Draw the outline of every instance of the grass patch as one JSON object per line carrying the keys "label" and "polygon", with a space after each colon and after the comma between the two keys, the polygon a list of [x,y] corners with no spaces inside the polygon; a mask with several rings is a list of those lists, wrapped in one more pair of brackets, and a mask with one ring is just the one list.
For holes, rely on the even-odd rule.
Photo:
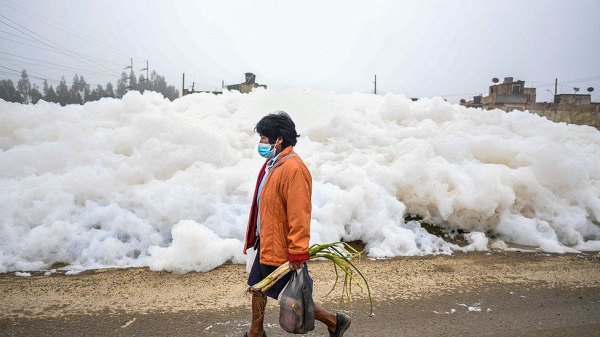
{"label": "grass patch", "polygon": [[439,237],[443,237],[444,233],[442,229],[438,226],[433,223],[425,222],[421,216],[414,214],[409,214],[404,217],[405,222],[414,221],[416,221],[420,223],[421,227],[431,234]]}

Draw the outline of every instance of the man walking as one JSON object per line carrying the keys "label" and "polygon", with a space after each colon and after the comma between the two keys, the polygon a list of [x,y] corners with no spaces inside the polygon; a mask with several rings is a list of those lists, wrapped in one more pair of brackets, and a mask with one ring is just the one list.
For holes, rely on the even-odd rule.
{"label": "man walking", "polygon": [[[291,271],[305,267],[309,256],[308,252],[310,235],[312,178],[305,164],[293,150],[299,136],[296,132],[294,121],[284,112],[280,111],[263,117],[257,124],[255,130],[260,136],[258,147],[259,154],[267,159],[259,173],[250,213],[245,242],[244,254],[248,248],[253,247],[258,251],[248,279],[248,285],[255,285],[284,263],[289,263]],[[253,337],[266,336],[263,325],[267,296],[276,299],[291,277],[290,272],[271,287],[266,293],[252,293],[252,322],[250,330],[245,336]],[[331,314],[315,303],[315,318],[327,325],[330,336],[342,336],[350,324],[350,318],[343,313]],[[309,282],[312,287],[312,280],[309,275]]]}

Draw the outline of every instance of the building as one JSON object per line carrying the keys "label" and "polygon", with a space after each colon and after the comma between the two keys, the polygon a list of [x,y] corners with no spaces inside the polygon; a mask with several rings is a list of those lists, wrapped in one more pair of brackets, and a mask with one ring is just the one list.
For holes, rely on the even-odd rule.
{"label": "building", "polygon": [[245,73],[245,79],[246,79],[244,83],[229,85],[227,85],[227,90],[233,91],[234,90],[238,91],[242,93],[249,93],[255,88],[262,87],[266,89],[268,85],[263,85],[255,83],[256,77],[256,75],[252,73]]}
{"label": "building", "polygon": [[[249,93],[255,88],[261,87],[266,89],[268,85],[263,85],[255,83],[256,75],[252,73],[245,73],[245,82],[239,84],[227,85],[226,89],[230,91],[238,91],[242,93]],[[194,89],[195,83],[192,84],[191,89],[185,88],[185,73],[183,76],[182,92],[182,96],[195,93],[211,93],[216,95],[224,93],[222,91],[212,91],[196,90]],[[224,82],[222,85],[222,89],[225,89]]]}
{"label": "building", "polygon": [[516,109],[520,110],[524,110],[528,103],[536,102],[536,88],[529,88],[525,87],[525,81],[518,80],[514,82],[513,77],[506,77],[502,84],[495,84],[489,87],[489,91],[488,96],[474,96],[473,101],[461,103],[464,105],[470,107],[479,107],[487,110],[494,109],[500,109],[508,111]]}
{"label": "building", "polygon": [[191,90],[186,88],[184,88],[182,92],[182,96],[185,96],[190,94],[199,93],[207,93],[216,94],[214,95],[222,94],[222,91],[212,91],[198,90],[194,90],[194,85],[193,83]]}
{"label": "building", "polygon": [[527,103],[536,101],[536,88],[525,88],[525,81],[513,81],[513,77],[506,77],[503,83],[490,86],[489,89],[489,95],[485,97],[482,97],[481,103],[485,105],[523,105]]}
{"label": "building", "polygon": [[[502,83],[489,86],[488,96],[477,95],[470,101],[461,100],[460,104],[468,107],[479,108],[486,110],[499,109],[506,111],[519,110],[538,114],[556,122],[563,122],[584,125],[589,125],[600,129],[600,102],[591,102],[591,94],[562,94],[554,95],[554,102],[536,102],[536,88],[529,88],[525,87],[525,81],[514,81],[512,77],[506,77]],[[497,79],[494,79],[494,83],[497,83]]]}

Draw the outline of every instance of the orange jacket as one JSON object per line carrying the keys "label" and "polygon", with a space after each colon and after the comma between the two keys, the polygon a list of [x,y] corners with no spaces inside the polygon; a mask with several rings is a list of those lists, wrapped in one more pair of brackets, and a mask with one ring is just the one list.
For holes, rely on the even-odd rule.
{"label": "orange jacket", "polygon": [[[308,249],[310,237],[312,177],[304,163],[293,151],[293,146],[289,146],[282,151],[270,172],[263,186],[260,197],[260,263],[267,265],[279,266],[288,261],[301,261],[308,260]],[[253,201],[248,224],[244,249],[244,253],[255,244],[256,218],[256,193]],[[258,180],[259,184],[263,173],[261,169]],[[294,156],[284,158],[290,154]]]}

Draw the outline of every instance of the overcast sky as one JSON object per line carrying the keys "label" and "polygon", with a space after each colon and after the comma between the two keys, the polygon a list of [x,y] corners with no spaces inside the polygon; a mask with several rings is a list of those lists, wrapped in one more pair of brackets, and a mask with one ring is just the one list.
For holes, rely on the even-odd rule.
{"label": "overcast sky", "polygon": [[[65,1],[0,0],[0,66],[0,78],[10,78],[11,69],[26,69],[33,75],[58,81],[63,74],[69,82],[75,73],[83,74],[90,84],[114,83],[132,56],[138,76],[147,59],[151,70],[155,70],[181,91],[182,73],[186,72],[186,86],[194,81],[199,89],[220,89],[222,79],[227,84],[242,82],[244,72],[255,72],[258,83],[265,83],[272,89],[311,88],[339,93],[373,92],[373,77],[377,73],[379,94],[390,92],[415,97],[442,95],[453,102],[481,93],[486,94],[492,78],[512,76],[538,88],[538,101],[550,100],[555,78],[569,82],[559,85],[559,93],[573,93],[573,86],[579,86],[583,94],[590,85],[597,89],[592,96],[594,101],[600,101],[600,1],[261,1]],[[56,52],[57,45],[68,49]],[[76,57],[67,56],[72,52],[80,54]]]}

